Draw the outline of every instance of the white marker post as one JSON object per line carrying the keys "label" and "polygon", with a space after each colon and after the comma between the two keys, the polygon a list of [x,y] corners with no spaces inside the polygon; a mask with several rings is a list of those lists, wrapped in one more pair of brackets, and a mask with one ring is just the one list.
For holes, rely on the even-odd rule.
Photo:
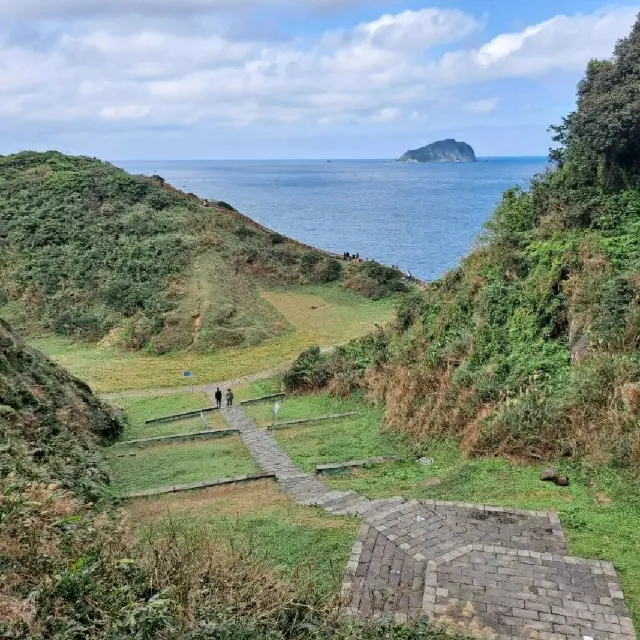
{"label": "white marker post", "polygon": [[277,419],[277,415],[279,411],[280,407],[280,403],[276,402],[273,407],[273,417],[274,415],[273,423],[271,428],[273,429],[275,427]]}
{"label": "white marker post", "polygon": [[184,372],[183,376],[189,379],[190,387],[190,392],[193,393],[193,379],[191,371],[187,371],[189,370],[185,371]]}

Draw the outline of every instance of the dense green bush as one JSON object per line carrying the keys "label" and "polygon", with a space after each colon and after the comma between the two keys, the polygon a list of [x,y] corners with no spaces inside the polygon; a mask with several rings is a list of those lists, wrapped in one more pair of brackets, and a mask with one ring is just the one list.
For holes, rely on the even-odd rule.
{"label": "dense green bush", "polygon": [[239,223],[236,226],[235,233],[240,239],[245,240],[250,238],[256,235],[256,231],[245,224]]}
{"label": "dense green bush", "polygon": [[316,264],[314,276],[315,281],[319,283],[327,283],[339,280],[342,274],[343,266],[339,260],[332,258],[328,258]]}
{"label": "dense green bush", "polygon": [[322,355],[319,347],[313,347],[301,353],[292,366],[283,376],[283,382],[286,390],[291,391],[305,389],[317,389],[325,386],[330,378],[330,372],[327,366],[327,359]]}

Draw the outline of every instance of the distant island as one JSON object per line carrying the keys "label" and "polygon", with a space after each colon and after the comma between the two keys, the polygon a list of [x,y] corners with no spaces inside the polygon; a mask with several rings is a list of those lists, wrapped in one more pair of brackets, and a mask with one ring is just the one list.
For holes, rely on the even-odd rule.
{"label": "distant island", "polygon": [[468,144],[464,142],[459,142],[453,139],[444,139],[414,150],[410,150],[405,153],[395,162],[406,163],[447,162],[477,162],[473,148]]}

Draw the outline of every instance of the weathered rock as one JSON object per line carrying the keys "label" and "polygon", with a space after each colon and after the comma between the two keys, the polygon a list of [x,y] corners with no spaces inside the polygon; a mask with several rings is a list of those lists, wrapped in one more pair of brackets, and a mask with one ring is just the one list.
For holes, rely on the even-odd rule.
{"label": "weathered rock", "polygon": [[586,323],[583,319],[573,318],[570,323],[569,336],[569,345],[571,349],[571,362],[577,364],[584,360],[587,355],[588,349],[590,345],[590,338],[586,327]]}
{"label": "weathered rock", "polygon": [[544,481],[554,481],[558,478],[558,474],[559,475],[557,471],[553,469],[547,469],[542,472],[541,476],[541,480]]}
{"label": "weathered rock", "polygon": [[585,333],[580,338],[572,348],[571,353],[571,359],[572,363],[579,363],[584,360],[588,353],[588,349],[590,344],[590,340],[589,335]]}
{"label": "weathered rock", "polygon": [[569,480],[567,476],[557,476],[559,477],[555,478],[554,483],[559,486],[568,486],[569,484]]}

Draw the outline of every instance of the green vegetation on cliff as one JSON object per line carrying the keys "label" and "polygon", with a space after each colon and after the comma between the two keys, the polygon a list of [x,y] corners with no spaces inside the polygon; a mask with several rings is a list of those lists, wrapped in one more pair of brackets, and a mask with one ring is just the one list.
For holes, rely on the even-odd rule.
{"label": "green vegetation on cliff", "polygon": [[361,386],[385,403],[387,422],[422,443],[429,436],[455,436],[466,452],[478,455],[493,454],[540,459],[552,456],[586,457],[595,462],[608,461],[624,467],[636,467],[640,461],[640,143],[640,115],[637,86],[640,79],[640,24],[636,24],[630,36],[617,44],[612,60],[591,62],[578,88],[577,109],[553,130],[560,147],[551,153],[553,168],[533,180],[528,190],[507,190],[474,251],[458,267],[420,293],[409,296],[401,306],[396,327],[347,346],[328,358],[310,351],[303,355],[287,377],[288,386],[315,387],[331,382],[339,391]]}
{"label": "green vegetation on cliff", "polygon": [[25,346],[4,322],[0,319],[0,478],[11,477],[25,481],[55,482],[91,500],[98,499],[108,479],[96,447],[99,441],[113,441],[121,435],[124,421],[93,395],[88,386],[55,365],[40,353]]}
{"label": "green vegetation on cliff", "polygon": [[21,330],[34,333],[45,331],[76,340],[94,341],[157,353],[188,349],[206,352],[222,347],[255,345],[292,330],[284,318],[259,295],[259,289],[296,284],[342,282],[363,295],[380,298],[404,287],[400,272],[368,264],[346,263],[261,227],[225,203],[208,203],[170,187],[161,177],[134,176],[96,159],[66,156],[56,152],[25,152],[0,158],[0,314]]}

